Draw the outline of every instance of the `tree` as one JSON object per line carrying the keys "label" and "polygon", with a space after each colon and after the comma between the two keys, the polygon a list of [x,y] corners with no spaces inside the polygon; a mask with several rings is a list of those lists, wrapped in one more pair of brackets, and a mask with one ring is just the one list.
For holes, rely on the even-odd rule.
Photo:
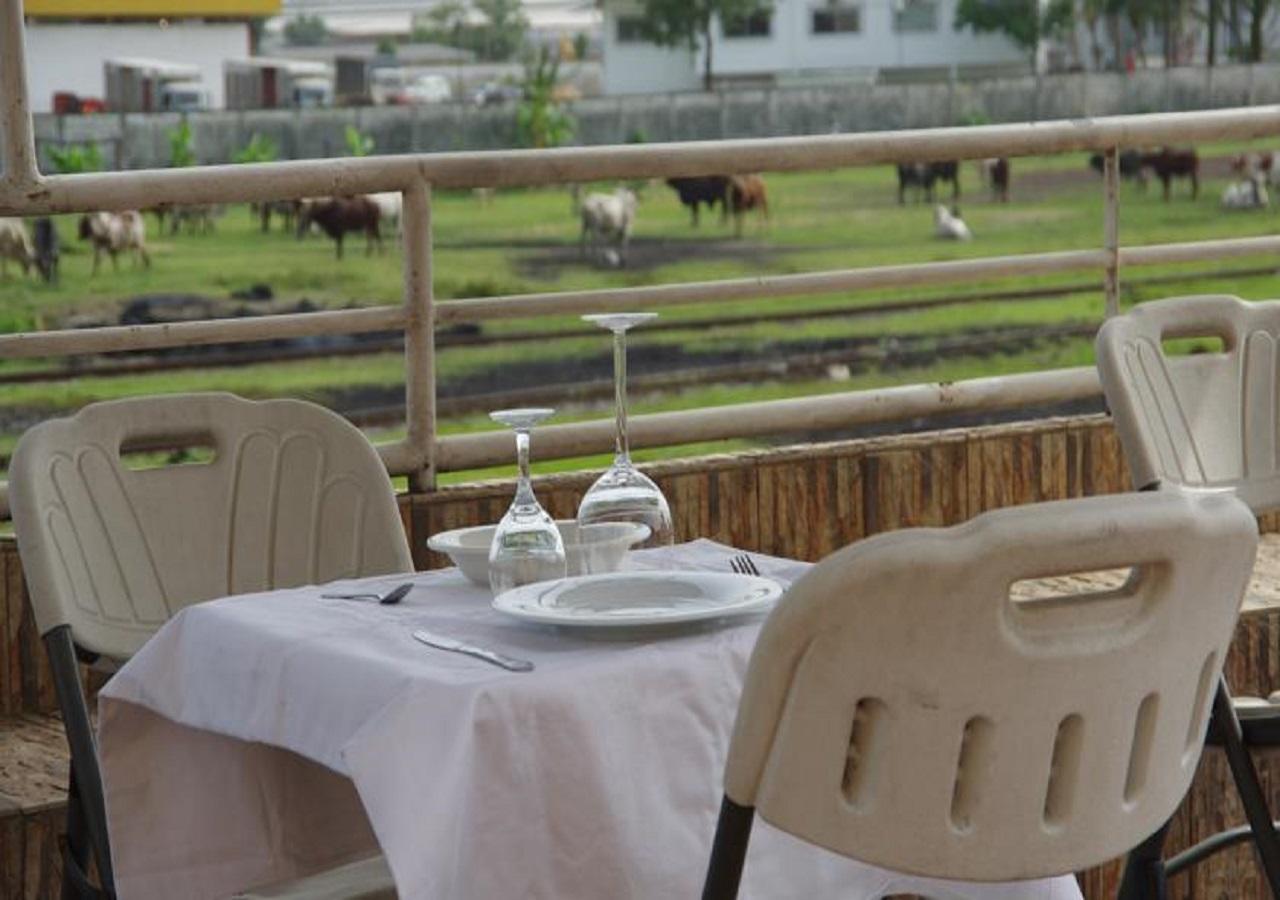
{"label": "tree", "polygon": [[295,17],[285,24],[283,31],[286,42],[291,45],[300,46],[312,46],[321,44],[328,38],[327,26],[321,16],[304,14]]}
{"label": "tree", "polygon": [[524,97],[517,109],[517,133],[522,146],[537,148],[556,147],[570,139],[574,132],[576,124],[571,114],[564,110],[554,95],[559,81],[559,60],[545,44],[525,61]]}
{"label": "tree", "polygon": [[[519,0],[474,0],[474,10],[458,0],[446,0],[415,19],[410,39],[414,42],[433,42],[473,51],[480,59],[502,61],[515,57],[524,45],[529,24]],[[479,21],[473,14],[479,13]]]}
{"label": "tree", "polygon": [[1038,51],[1043,40],[1061,34],[1072,24],[1073,12],[1071,0],[1049,0],[1042,8],[1040,0],[958,0],[954,23],[956,30],[967,28],[977,33],[1003,33],[1016,45],[1029,54],[1034,68],[1038,65]]}
{"label": "tree", "polygon": [[700,43],[704,51],[704,89],[712,90],[713,59],[712,24],[717,17],[721,22],[737,19],[772,10],[772,0],[641,0],[641,15],[638,22],[641,35],[649,41],[664,47],[686,47],[692,52],[696,52]]}

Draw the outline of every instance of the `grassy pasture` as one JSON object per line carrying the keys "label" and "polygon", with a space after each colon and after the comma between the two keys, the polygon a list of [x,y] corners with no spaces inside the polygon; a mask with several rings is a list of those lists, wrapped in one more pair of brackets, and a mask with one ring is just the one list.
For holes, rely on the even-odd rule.
{"label": "grassy pasture", "polygon": [[[934,240],[930,207],[919,203],[897,204],[895,175],[889,167],[766,175],[772,214],[767,226],[750,216],[741,241],[706,212],[695,230],[673,192],[660,183],[644,186],[628,268],[599,269],[576,256],[577,224],[566,189],[500,191],[487,205],[469,193],[437,192],[434,209],[436,295],[443,299],[785,274],[821,270],[1099,247],[1102,235],[1102,189],[1082,154],[1013,160],[1010,204],[991,203],[973,165],[963,165],[960,207],[976,238],[966,245]],[[399,303],[402,288],[401,253],[390,235],[384,253],[365,257],[362,237],[348,237],[345,260],[335,261],[331,243],[316,236],[301,241],[277,230],[264,235],[242,206],[227,210],[214,235],[158,235],[149,216],[153,265],[143,270],[124,260],[90,278],[91,253],[74,239],[74,219],[59,220],[64,250],[61,284],[52,288],[18,276],[14,265],[0,285],[0,331],[61,326],[84,316],[114,316],[125,301],[142,294],[195,293],[222,296],[258,283],[269,284],[281,301],[305,298],[322,307]],[[667,345],[689,353],[741,352],[782,353],[789,342],[906,334],[950,335],[975,327],[1051,325],[1100,319],[1103,299],[1096,288],[1049,300],[988,301],[871,316],[751,324],[708,330],[692,324],[707,317],[853,308],[871,303],[1087,281],[1091,272],[974,284],[671,307],[663,312],[664,321],[691,323],[689,328],[635,335],[636,344]],[[225,389],[251,396],[293,395],[325,401],[338,389],[385,388],[403,383],[403,358],[395,354],[0,386],[0,448],[5,455],[30,416],[74,408],[96,399],[169,391]],[[1092,363],[1089,341],[1074,340],[981,357],[943,359],[910,368],[856,372],[848,379],[713,385],[640,400],[640,412]],[[1199,200],[1192,202],[1185,182],[1175,182],[1172,202],[1162,202],[1159,188],[1122,187],[1121,240],[1127,245],[1273,234],[1280,228],[1280,211],[1226,212],[1218,204],[1228,174],[1219,157],[1243,147],[1201,147],[1204,169]],[[546,341],[443,350],[437,359],[441,383],[507,366],[542,366],[551,382],[558,362],[608,353],[607,337],[553,337],[557,331],[582,326],[570,317],[484,323],[485,333],[546,331]],[[1280,296],[1280,277],[1205,278],[1213,264],[1125,271],[1125,277],[1186,273],[1184,283],[1125,289],[1125,304],[1183,292],[1225,292],[1256,299]],[[483,416],[467,416],[440,422],[444,433],[491,427]],[[558,421],[599,417],[606,408],[588,404],[564,409]],[[49,363],[0,360],[0,373]],[[1265,261],[1241,259],[1230,266],[1262,265]]]}

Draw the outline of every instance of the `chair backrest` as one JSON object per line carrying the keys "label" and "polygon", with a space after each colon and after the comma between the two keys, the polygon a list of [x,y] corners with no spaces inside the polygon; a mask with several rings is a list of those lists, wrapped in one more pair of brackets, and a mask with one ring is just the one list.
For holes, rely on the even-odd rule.
{"label": "chair backrest", "polygon": [[[1171,815],[1189,785],[1200,754],[1210,707],[1256,549],[1256,524],[1246,507],[1226,491],[1198,496],[1170,491],[1075,500],[996,510],[954,528],[900,531],[859,542],[826,558],[792,587],[766,621],[750,662],[726,768],[725,795],[783,830],[847,856],[907,873],[981,881],[999,881],[1073,872],[1115,857],[1141,842]],[[1130,579],[1109,592],[1031,600],[1011,600],[1010,586],[1027,579],[1133,566]]]}
{"label": "chair backrest", "polygon": [[[226,595],[326,581],[342,577],[413,570],[391,482],[376,452],[360,431],[338,416],[314,404],[292,400],[248,401],[229,394],[210,393],[129,399],[89,405],[72,417],[47,421],[26,431],[14,452],[9,474],[15,533],[40,633],[70,624],[74,641],[85,649],[117,659],[127,658],[178,609],[196,602]],[[176,441],[212,447],[212,461],[134,470],[127,465],[121,448]]]}
{"label": "chair backrest", "polygon": [[[1232,488],[1256,513],[1280,507],[1280,392],[1280,373],[1277,343],[1280,338],[1280,301],[1251,304],[1231,296],[1193,296],[1145,303],[1105,323],[1097,338],[1097,366],[1136,487],[1145,488],[1161,483]],[[1162,341],[1190,337],[1221,338],[1223,350],[1169,357]]]}

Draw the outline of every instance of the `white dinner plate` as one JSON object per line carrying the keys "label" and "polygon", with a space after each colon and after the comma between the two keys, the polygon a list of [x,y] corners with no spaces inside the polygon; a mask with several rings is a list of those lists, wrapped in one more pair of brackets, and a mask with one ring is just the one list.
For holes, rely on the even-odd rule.
{"label": "white dinner plate", "polygon": [[547,624],[584,627],[659,626],[741,615],[765,609],[782,594],[782,587],[770,579],[756,576],[698,571],[636,571],[580,576],[520,586],[496,596],[493,608],[523,620]]}

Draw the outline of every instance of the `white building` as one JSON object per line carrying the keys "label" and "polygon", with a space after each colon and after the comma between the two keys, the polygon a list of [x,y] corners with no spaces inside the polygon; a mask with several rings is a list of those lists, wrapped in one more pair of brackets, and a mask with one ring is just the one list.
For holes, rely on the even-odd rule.
{"label": "white building", "polygon": [[[955,0],[775,0],[772,10],[737,22],[712,24],[712,74],[717,83],[740,81],[772,85],[857,76],[869,78],[899,70],[903,75],[925,69],[973,71],[1027,70],[1028,56],[1005,37],[954,30]],[[639,36],[640,7],[621,0],[606,3],[603,44],[605,93],[616,94],[695,90],[701,88],[706,49],[656,47]]]}
{"label": "white building", "polygon": [[54,93],[67,93],[100,100],[106,95],[105,61],[122,57],[142,57],[194,66],[212,106],[221,107],[223,89],[222,64],[225,59],[250,55],[250,19],[277,15],[281,0],[23,0],[26,23],[26,53],[31,104],[35,112],[51,112]]}

